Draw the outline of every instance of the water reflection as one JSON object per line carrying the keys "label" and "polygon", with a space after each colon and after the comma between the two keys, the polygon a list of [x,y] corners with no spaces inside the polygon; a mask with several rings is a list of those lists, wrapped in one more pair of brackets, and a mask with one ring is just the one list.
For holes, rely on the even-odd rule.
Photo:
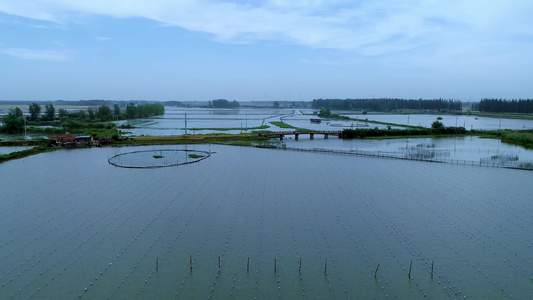
{"label": "water reflection", "polygon": [[[435,159],[461,160],[479,162],[490,162],[496,164],[502,161],[501,157],[514,157],[519,158],[513,161],[519,163],[529,163],[533,162],[533,151],[525,149],[521,147],[503,143],[499,140],[481,138],[473,136],[465,137],[441,138],[418,138],[396,139],[373,140],[367,139],[358,139],[348,140],[335,137],[331,137],[327,140],[318,138],[311,140],[307,136],[302,136],[299,140],[289,139],[284,140],[286,147],[292,147],[310,149],[322,149],[371,152],[400,157]],[[508,163],[512,160],[505,160]]]}
{"label": "water reflection", "polygon": [[[415,126],[428,127],[439,117],[443,119],[440,120],[445,126],[463,127],[469,130],[473,129],[480,130],[487,130],[510,129],[514,130],[533,129],[533,120],[512,119],[498,118],[481,117],[461,115],[462,116],[448,115],[421,115],[417,114],[411,115],[390,115],[368,114],[363,117],[369,119],[367,120]],[[356,118],[358,115],[350,114],[345,114],[349,117]]]}

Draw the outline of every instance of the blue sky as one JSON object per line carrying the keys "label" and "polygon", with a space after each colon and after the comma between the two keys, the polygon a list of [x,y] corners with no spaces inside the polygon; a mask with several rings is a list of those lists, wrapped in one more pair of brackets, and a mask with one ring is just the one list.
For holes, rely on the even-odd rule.
{"label": "blue sky", "polygon": [[265,100],[311,100],[315,98],[359,98],[382,97],[417,98],[451,98],[466,101],[477,101],[483,97],[514,98],[533,98],[533,2],[528,0],[502,1],[456,0],[396,1],[362,0],[357,1],[285,0],[245,1],[177,0],[91,0],[0,0],[0,100],[70,100],[89,99],[206,101],[219,98],[242,101]]}

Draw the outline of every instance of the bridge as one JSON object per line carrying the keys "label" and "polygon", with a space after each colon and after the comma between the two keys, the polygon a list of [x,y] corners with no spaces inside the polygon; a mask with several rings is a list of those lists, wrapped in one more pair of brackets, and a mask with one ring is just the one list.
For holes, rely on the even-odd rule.
{"label": "bridge", "polygon": [[276,132],[260,133],[259,136],[264,137],[271,137],[269,138],[275,137],[280,138],[278,139],[283,140],[284,136],[289,135],[293,135],[295,138],[295,140],[298,140],[300,135],[309,135],[310,139],[314,139],[314,135],[323,135],[324,139],[328,139],[329,135],[335,135],[339,137],[342,137],[342,131],[279,131],[281,132]]}

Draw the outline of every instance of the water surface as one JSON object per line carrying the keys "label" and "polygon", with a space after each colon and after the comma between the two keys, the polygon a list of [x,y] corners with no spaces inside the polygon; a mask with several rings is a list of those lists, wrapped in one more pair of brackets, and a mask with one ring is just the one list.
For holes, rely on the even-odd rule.
{"label": "water surface", "polygon": [[[268,299],[388,299],[457,299],[527,299],[533,294],[531,248],[533,242],[530,232],[533,214],[531,173],[526,171],[399,160],[213,145],[188,145],[175,148],[211,151],[211,157],[198,163],[158,169],[123,169],[108,164],[107,159],[115,154],[154,148],[150,147],[101,148],[54,151],[0,164],[0,256],[3,262],[0,271],[0,298],[5,299],[155,299]],[[431,263],[435,273],[431,279]]]}

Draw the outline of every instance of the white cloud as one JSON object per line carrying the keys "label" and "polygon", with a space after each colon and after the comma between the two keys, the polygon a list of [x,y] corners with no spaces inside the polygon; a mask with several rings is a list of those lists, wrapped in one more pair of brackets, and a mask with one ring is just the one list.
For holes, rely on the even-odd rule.
{"label": "white cloud", "polygon": [[513,35],[532,36],[530,16],[533,12],[533,2],[526,0],[507,1],[499,0],[490,1],[474,0],[465,1],[457,0],[401,0],[393,1],[365,0],[357,1],[335,0],[285,0],[245,1],[237,2],[206,0],[113,0],[25,0],[25,6],[11,0],[0,0],[0,11],[31,18],[62,23],[74,22],[79,14],[96,14],[122,18],[141,17],[190,30],[212,34],[216,40],[224,42],[252,42],[260,40],[270,40],[293,43],[316,48],[328,48],[355,51],[365,55],[382,55],[414,49],[424,45],[442,45],[467,41],[472,44],[483,44],[487,40],[503,40]]}
{"label": "white cloud", "polygon": [[0,51],[7,55],[13,56],[25,60],[32,60],[55,61],[67,61],[71,59],[71,55],[68,51],[64,50],[41,50],[22,48],[7,48]]}
{"label": "white cloud", "polygon": [[107,41],[112,39],[108,37],[98,36],[95,38],[100,41]]}

